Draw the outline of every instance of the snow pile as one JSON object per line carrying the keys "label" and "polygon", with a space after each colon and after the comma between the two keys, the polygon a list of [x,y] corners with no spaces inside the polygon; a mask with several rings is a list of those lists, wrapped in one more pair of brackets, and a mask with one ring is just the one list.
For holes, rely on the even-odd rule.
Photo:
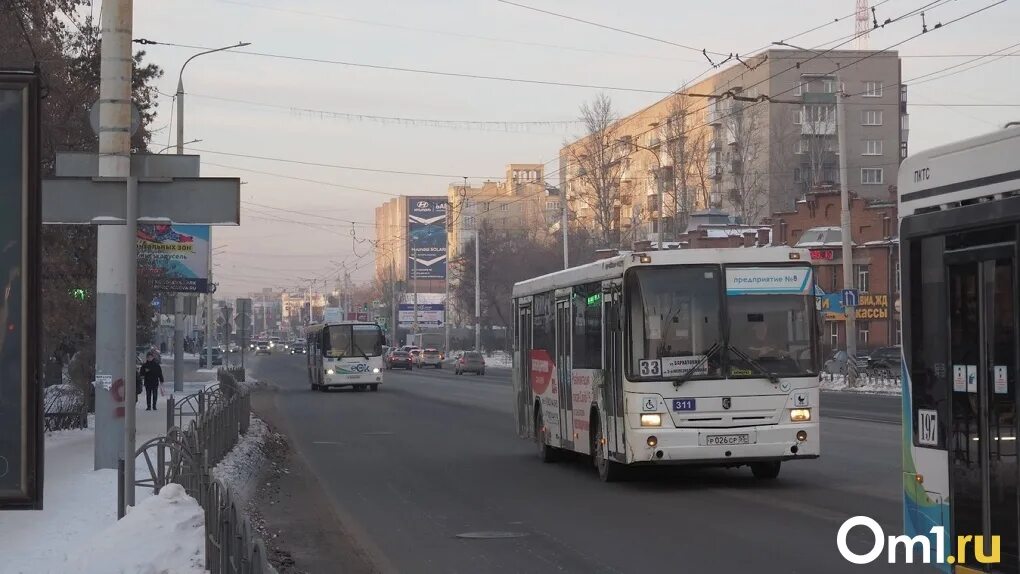
{"label": "snow pile", "polygon": [[154,574],[161,573],[204,573],[205,535],[203,511],[195,499],[187,495],[183,486],[171,484],[161,489],[159,495],[148,498],[133,508],[127,516],[99,532],[74,555],[69,556],[64,571],[101,574],[120,573]]}
{"label": "snow pile", "polygon": [[512,357],[504,351],[495,351],[490,355],[485,357],[485,363],[487,367],[502,368],[512,368]]}
{"label": "snow pile", "polygon": [[239,495],[241,499],[246,501],[250,499],[258,482],[258,476],[266,460],[266,444],[271,432],[265,422],[253,415],[247,433],[241,435],[240,440],[220,462],[211,471],[213,478],[221,480]]}
{"label": "snow pile", "polygon": [[82,390],[73,384],[60,384],[51,386],[44,388],[44,412],[49,413],[76,413],[82,411],[85,405],[85,396]]}
{"label": "snow pile", "polygon": [[821,374],[820,388],[824,390],[835,391],[869,393],[895,395],[900,395],[902,390],[900,379],[889,377],[872,377],[861,374],[857,378],[855,386],[849,388],[845,376],[840,374]]}

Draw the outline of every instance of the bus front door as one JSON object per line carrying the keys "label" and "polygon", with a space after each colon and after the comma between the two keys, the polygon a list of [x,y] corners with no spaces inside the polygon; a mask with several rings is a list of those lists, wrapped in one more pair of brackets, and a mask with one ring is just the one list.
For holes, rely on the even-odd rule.
{"label": "bus front door", "polygon": [[530,304],[521,304],[518,308],[516,331],[516,344],[513,374],[512,372],[515,397],[515,414],[518,436],[522,438],[533,438],[533,404],[534,398],[530,381],[531,364],[530,353],[532,346],[532,310]]}
{"label": "bus front door", "polygon": [[[1018,573],[1018,493],[1017,342],[1017,299],[1015,241],[982,246],[969,245],[964,240],[951,247],[948,240],[946,254],[949,327],[949,365],[952,378],[951,425],[949,438],[952,530],[951,551],[962,566],[980,571]],[[1000,537],[1001,561],[996,565],[980,563],[976,554],[990,556],[992,535]],[[972,543],[963,557],[955,544],[959,536],[983,536],[983,549]]]}

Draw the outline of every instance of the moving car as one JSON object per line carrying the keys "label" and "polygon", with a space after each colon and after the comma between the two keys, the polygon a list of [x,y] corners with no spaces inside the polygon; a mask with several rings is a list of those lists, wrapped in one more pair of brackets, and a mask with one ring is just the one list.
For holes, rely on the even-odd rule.
{"label": "moving car", "polygon": [[479,375],[485,375],[485,365],[484,358],[480,352],[472,351],[466,351],[458,358],[454,365],[455,374],[460,375],[466,372],[472,372]]}
{"label": "moving car", "polygon": [[424,349],[419,355],[417,365],[420,368],[427,366],[431,366],[435,368],[442,368],[442,362],[445,355],[436,349]]}
{"label": "moving car", "polygon": [[400,368],[408,370],[412,370],[412,361],[410,353],[400,350],[393,350],[386,359],[386,367],[391,370],[393,369]]}
{"label": "moving car", "polygon": [[[212,366],[221,365],[223,364],[223,353],[218,347],[212,347]],[[199,367],[208,367],[208,358],[209,352],[207,348],[203,348],[200,355]]]}
{"label": "moving car", "polygon": [[270,355],[272,354],[270,342],[266,341],[259,341],[256,345],[255,352],[256,356],[261,354]]}
{"label": "moving car", "polygon": [[306,354],[306,349],[304,343],[296,343],[290,346],[290,354],[293,355],[299,354],[303,355]]}
{"label": "moving car", "polygon": [[417,364],[422,351],[422,348],[413,348],[408,351],[410,355],[412,364]]}

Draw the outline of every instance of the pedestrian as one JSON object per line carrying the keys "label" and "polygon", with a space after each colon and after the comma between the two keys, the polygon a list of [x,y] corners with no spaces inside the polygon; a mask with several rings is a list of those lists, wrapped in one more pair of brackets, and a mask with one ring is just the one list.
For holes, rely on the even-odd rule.
{"label": "pedestrian", "polygon": [[159,385],[164,382],[164,378],[161,367],[156,358],[156,354],[150,351],[147,355],[147,359],[140,370],[146,393],[146,410],[157,410],[156,402],[158,397],[158,393]]}

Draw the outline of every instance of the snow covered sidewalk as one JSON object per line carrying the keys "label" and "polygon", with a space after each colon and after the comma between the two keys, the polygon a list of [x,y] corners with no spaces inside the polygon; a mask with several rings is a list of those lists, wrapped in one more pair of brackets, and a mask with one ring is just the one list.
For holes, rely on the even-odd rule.
{"label": "snow covered sidewalk", "polygon": [[854,387],[848,387],[845,375],[831,374],[821,374],[820,389],[830,391],[851,392],[875,394],[900,395],[902,391],[900,379],[891,377],[871,377],[864,375],[860,375]]}
{"label": "snow covered sidewalk", "polygon": [[[0,512],[0,556],[4,557],[0,567],[0,573],[84,572],[70,558],[79,555],[95,543],[89,539],[117,522],[117,472],[113,469],[94,470],[94,429],[90,421],[90,429],[50,432],[45,439],[44,511]],[[164,434],[166,429],[165,395],[160,398],[159,411],[145,411],[144,392],[136,405],[137,445]],[[136,488],[136,504],[140,505],[153,494],[151,489]],[[185,395],[207,386],[211,382],[194,382],[185,384]],[[143,459],[136,461],[136,477],[147,476],[148,470]],[[151,539],[143,536],[132,536],[139,541],[139,548],[143,550]],[[164,385],[167,395],[172,392],[172,383]],[[106,567],[102,572],[117,572]],[[123,547],[126,536],[118,543]]]}

